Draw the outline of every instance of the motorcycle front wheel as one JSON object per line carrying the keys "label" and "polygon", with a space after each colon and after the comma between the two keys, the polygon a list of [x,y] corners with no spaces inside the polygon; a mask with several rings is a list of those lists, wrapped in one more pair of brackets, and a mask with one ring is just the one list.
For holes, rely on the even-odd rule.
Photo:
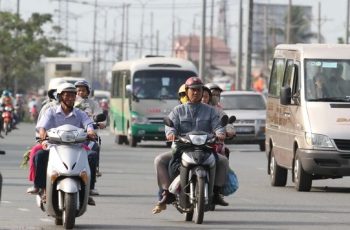
{"label": "motorcycle front wheel", "polygon": [[201,177],[197,177],[197,181],[195,189],[195,192],[196,200],[194,204],[194,216],[195,214],[194,220],[196,224],[202,224],[204,216],[205,204],[204,190],[205,186],[205,178]]}
{"label": "motorcycle front wheel", "polygon": [[63,221],[63,227],[66,229],[71,229],[74,227],[75,223],[76,212],[77,202],[77,194],[75,193],[65,193],[64,196],[64,208],[62,217]]}

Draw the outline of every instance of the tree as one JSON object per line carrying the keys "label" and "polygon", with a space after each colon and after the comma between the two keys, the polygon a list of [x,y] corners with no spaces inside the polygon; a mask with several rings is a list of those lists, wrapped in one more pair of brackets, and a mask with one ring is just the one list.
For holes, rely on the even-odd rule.
{"label": "tree", "polygon": [[[56,41],[54,37],[47,36],[44,29],[48,24],[52,23],[52,16],[49,14],[42,14],[34,13],[26,22],[17,15],[9,12],[0,12],[0,84],[5,88],[14,89],[16,80],[18,83],[18,90],[23,92],[30,88],[35,89],[39,88],[42,84],[43,80],[43,70],[39,67],[41,56],[65,56],[65,54],[73,50]],[[55,32],[56,27],[51,28]]]}

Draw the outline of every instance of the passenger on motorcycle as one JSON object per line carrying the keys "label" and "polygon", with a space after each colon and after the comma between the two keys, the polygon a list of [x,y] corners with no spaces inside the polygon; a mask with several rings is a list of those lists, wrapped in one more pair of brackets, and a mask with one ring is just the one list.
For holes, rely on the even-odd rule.
{"label": "passenger on motorcycle", "polygon": [[[217,84],[213,83],[207,83],[204,88],[205,88],[205,91],[208,91],[208,95],[210,91],[210,100],[208,100],[207,104],[214,106],[221,115],[221,116],[226,114],[223,110],[223,109],[220,103],[221,95],[222,91],[223,91]],[[235,132],[234,128],[232,124],[227,124],[225,128],[226,130],[226,134],[227,138],[232,138],[235,136]],[[218,151],[221,152],[226,155],[227,158],[229,158],[229,156],[230,152],[228,148],[224,147],[224,145],[218,145]]]}
{"label": "passenger on motorcycle", "polygon": [[[95,100],[89,98],[91,91],[89,83],[85,80],[80,80],[75,83],[75,86],[77,90],[77,97],[75,103],[75,107],[80,109],[86,112],[89,117],[92,118],[97,115],[103,113],[102,109],[99,105]],[[90,142],[93,144],[88,144],[90,149],[91,149],[97,153],[97,159],[96,170],[97,176],[101,176],[101,173],[99,169],[100,150],[100,146],[95,142]],[[99,128],[102,129],[106,127],[106,121],[102,122],[99,122],[98,125]],[[90,195],[99,195],[97,189],[93,188],[90,191]]]}
{"label": "passenger on motorcycle", "polygon": [[[34,181],[34,186],[37,191],[40,189],[45,191],[46,183],[46,171],[49,153],[46,139],[47,134],[46,131],[53,128],[66,124],[70,124],[78,127],[87,129],[88,138],[93,140],[96,139],[96,134],[93,125],[93,121],[82,111],[74,107],[76,96],[76,89],[74,85],[69,83],[63,83],[57,87],[57,96],[60,103],[58,106],[52,107],[46,110],[42,117],[37,123],[36,128],[39,132],[40,139],[43,149],[38,151],[34,158],[36,175]],[[89,154],[89,164],[91,172],[91,187],[95,182],[96,156],[93,154]],[[89,199],[88,204],[95,205],[94,201],[90,196]]]}
{"label": "passenger on motorcycle", "polygon": [[[166,127],[166,139],[169,141],[173,141],[177,135],[197,130],[208,132],[215,132],[219,141],[224,141],[225,137],[225,133],[224,128],[220,126],[220,117],[216,110],[212,107],[202,103],[201,102],[203,91],[203,82],[197,77],[190,77],[185,84],[185,89],[189,102],[187,103],[176,106],[169,115],[169,118],[174,122],[174,128]],[[160,193],[159,200],[153,210],[152,210],[154,214],[158,213],[166,209],[166,204],[171,202],[173,198],[172,194],[169,193],[170,177],[168,169],[169,163],[173,155],[172,150],[161,154],[156,157],[154,161]],[[213,200],[215,204],[226,206],[229,204],[224,201],[220,191],[225,182],[228,169],[228,162],[227,158],[221,155],[216,155],[218,156],[215,179],[214,196]]]}
{"label": "passenger on motorcycle", "polygon": [[179,89],[178,92],[179,100],[180,104],[184,104],[188,102],[188,98],[186,94],[185,85],[186,84],[182,84]]}

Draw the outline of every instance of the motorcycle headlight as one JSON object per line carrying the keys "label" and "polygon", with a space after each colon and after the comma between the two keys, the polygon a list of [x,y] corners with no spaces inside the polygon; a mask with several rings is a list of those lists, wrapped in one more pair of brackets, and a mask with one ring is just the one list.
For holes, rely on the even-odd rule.
{"label": "motorcycle headlight", "polygon": [[312,146],[315,148],[334,148],[334,146],[329,137],[325,135],[310,133],[305,133],[306,140],[307,144]]}
{"label": "motorcycle headlight", "polygon": [[205,144],[207,139],[207,135],[189,135],[190,139],[192,143],[192,144],[197,145],[203,145]]}
{"label": "motorcycle headlight", "polygon": [[78,134],[78,132],[76,131],[59,131],[58,134],[60,137],[62,142],[75,142],[76,138],[76,137]]}

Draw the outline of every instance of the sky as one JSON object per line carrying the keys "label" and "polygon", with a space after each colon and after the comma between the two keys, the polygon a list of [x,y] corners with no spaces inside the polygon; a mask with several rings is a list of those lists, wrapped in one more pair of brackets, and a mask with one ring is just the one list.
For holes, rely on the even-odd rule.
{"label": "sky", "polygon": [[[157,29],[159,32],[159,54],[171,55],[170,45],[172,40],[172,28],[173,17],[175,20],[175,35],[180,34],[188,35],[192,33],[200,34],[201,10],[202,0],[102,0],[98,0],[98,5],[96,41],[101,41],[100,45],[96,45],[96,49],[101,50],[100,57],[109,61],[104,65],[111,65],[117,57],[118,49],[110,46],[104,46],[104,41],[113,42],[120,42],[122,22],[122,10],[121,5],[124,3],[129,4],[129,23],[128,36],[129,40],[128,51],[128,58],[135,58],[140,56],[140,47],[140,36],[143,32],[144,37],[143,42],[144,46],[143,55],[150,53],[153,46],[153,54],[155,54],[155,39],[151,40],[151,37],[155,38]],[[69,0],[68,8],[69,10],[68,31],[69,45],[78,51],[74,56],[91,56],[94,26],[94,0]],[[345,37],[345,31],[347,0],[291,0],[294,5],[308,5],[313,7],[313,15],[314,19],[311,22],[313,32],[317,32],[318,5],[321,2],[321,15],[322,23],[321,32],[325,38],[327,43],[336,43],[338,37]],[[20,13],[22,17],[27,18],[34,12],[45,13],[49,13],[54,15],[54,22],[58,23],[58,18],[59,0],[20,0]],[[232,51],[236,53],[238,46],[238,16],[239,0],[228,0],[228,22],[230,30],[229,33],[229,45]],[[16,12],[16,0],[0,0],[0,10]],[[216,31],[219,0],[214,0],[214,32]],[[288,0],[255,0],[256,3],[267,3],[288,4]],[[207,27],[209,32],[211,0],[207,0]],[[244,15],[245,21],[247,14],[246,12],[248,0],[243,0]],[[65,17],[61,16],[61,24],[65,28],[66,22]],[[61,0],[62,7],[65,5],[66,0]],[[246,31],[246,22],[243,30]],[[153,14],[153,24],[151,19]],[[82,4],[84,2],[89,4]]]}

